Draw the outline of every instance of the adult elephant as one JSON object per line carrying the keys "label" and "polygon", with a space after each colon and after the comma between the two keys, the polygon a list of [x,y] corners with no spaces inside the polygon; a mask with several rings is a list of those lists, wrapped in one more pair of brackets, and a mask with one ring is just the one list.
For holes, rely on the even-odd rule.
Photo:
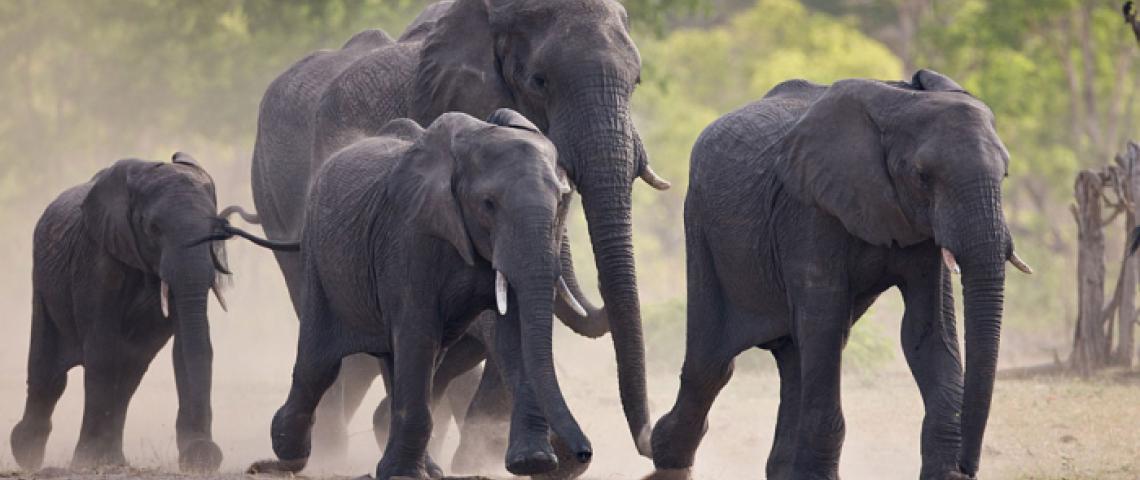
{"label": "adult elephant", "polygon": [[[581,195],[598,269],[600,288],[615,348],[622,403],[630,430],[642,454],[648,454],[648,416],[640,312],[632,244],[631,191],[633,179],[639,176],[657,189],[668,188],[668,183],[653,174],[630,116],[629,100],[640,74],[640,56],[628,33],[628,19],[620,4],[612,0],[460,0],[432,4],[398,41],[375,29],[358,34],[339,50],[316,52],[294,65],[271,84],[262,101],[252,169],[254,199],[267,235],[273,239],[298,239],[308,186],[314,171],[333,152],[403,116],[428,125],[443,112],[462,111],[482,119],[501,106],[520,111],[553,141],[559,152],[559,162]],[[374,361],[350,356],[341,370],[341,388],[333,388],[323,401],[315,434],[323,445],[343,445],[345,435],[339,405],[344,403],[351,412],[376,368]],[[296,309],[301,291],[299,255],[276,253]]]}
{"label": "adult elephant", "polygon": [[[767,464],[767,478],[835,478],[845,429],[840,403],[840,358],[850,327],[883,291],[893,286],[901,290],[906,306],[901,336],[906,359],[923,397],[926,414],[922,428],[922,479],[972,478],[977,472],[994,381],[1002,314],[1006,260],[1029,274],[1029,268],[1017,258],[1002,212],[1000,186],[1007,173],[1008,153],[996,133],[990,109],[944,75],[923,69],[908,83],[845,79],[827,87],[798,80],[781,83],[759,101],[720,118],[703,132],[693,149],[685,215],[688,262],[688,311],[687,346],[676,404],[654,427],[652,446],[657,478],[687,477],[713,400],[731,376],[734,356],[753,346],[772,350],[781,376],[781,396],[774,443]],[[954,316],[950,273],[960,271],[964,288],[966,365],[963,383]]]}

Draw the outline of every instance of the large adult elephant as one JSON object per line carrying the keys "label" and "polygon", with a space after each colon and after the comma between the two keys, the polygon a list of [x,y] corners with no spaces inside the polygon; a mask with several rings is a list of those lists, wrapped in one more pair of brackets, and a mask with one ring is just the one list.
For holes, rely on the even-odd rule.
{"label": "large adult elephant", "polygon": [[[628,33],[628,20],[622,6],[613,0],[459,0],[431,5],[398,41],[375,29],[358,34],[339,50],[316,52],[294,65],[272,83],[262,101],[252,169],[253,197],[268,237],[283,240],[299,238],[309,178],[331,153],[379,129],[392,119],[406,117],[427,125],[444,112],[459,111],[483,118],[502,106],[520,111],[550,138],[559,151],[559,161],[582,198],[599,274],[599,284],[615,347],[622,404],[640,453],[648,454],[648,418],[640,312],[632,244],[631,186],[638,175],[659,190],[669,186],[652,172],[629,113],[629,100],[640,74],[640,56]],[[325,398],[315,434],[325,446],[344,442],[343,420],[336,407],[344,402],[352,410],[366,381],[345,381],[343,377],[373,378],[375,361],[346,360],[341,372],[343,386],[329,391],[348,400]],[[297,254],[276,253],[296,308],[301,297],[300,262]]]}
{"label": "large adult elephant", "polygon": [[[1006,261],[1029,273],[1017,256],[1002,213],[1000,188],[1008,166],[1008,153],[996,133],[992,111],[949,78],[929,70],[918,71],[910,83],[847,79],[826,87],[798,80],[781,83],[759,101],[720,118],[702,133],[693,150],[685,213],[688,281],[687,346],[676,404],[653,428],[652,452],[658,478],[687,477],[713,400],[731,376],[734,356],[753,346],[771,350],[779,368],[781,391],[775,439],[767,464],[767,478],[835,479],[845,428],[840,402],[840,356],[851,326],[884,290],[899,287],[906,305],[901,335],[905,356],[922,395],[926,412],[921,435],[922,479],[964,478],[976,475],[993,388],[1002,316]],[[961,271],[964,290],[966,363],[964,383],[957,340],[950,273]]]}

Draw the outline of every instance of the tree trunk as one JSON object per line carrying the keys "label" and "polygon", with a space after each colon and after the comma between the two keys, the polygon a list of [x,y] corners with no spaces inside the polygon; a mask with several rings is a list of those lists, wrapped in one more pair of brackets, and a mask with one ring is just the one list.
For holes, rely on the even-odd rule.
{"label": "tree trunk", "polygon": [[1078,174],[1075,186],[1076,204],[1074,210],[1078,227],[1078,289],[1079,305],[1072,357],[1072,366],[1083,376],[1088,376],[1093,370],[1107,364],[1108,346],[1103,324],[1105,269],[1104,261],[1105,241],[1102,230],[1102,209],[1101,200],[1104,183],[1102,178],[1096,171],[1084,170]]}

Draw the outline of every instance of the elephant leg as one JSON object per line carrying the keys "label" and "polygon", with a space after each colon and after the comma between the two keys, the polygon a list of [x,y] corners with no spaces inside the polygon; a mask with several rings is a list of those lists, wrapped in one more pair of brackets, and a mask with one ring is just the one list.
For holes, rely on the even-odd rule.
{"label": "elephant leg", "polygon": [[51,417],[57,403],[65,389],[67,381],[67,372],[74,364],[66,359],[60,343],[59,334],[48,319],[41,301],[37,298],[33,305],[33,316],[28,368],[26,404],[23,417],[11,432],[10,442],[15,460],[23,470],[29,471],[38,469],[42,463],[47,439],[52,428]]}
{"label": "elephant leg", "polygon": [[208,404],[204,408],[193,404],[193,386],[189,382],[186,361],[183,355],[182,343],[176,335],[173,350],[173,360],[176,384],[179,400],[179,406],[176,422],[176,442],[179,453],[179,464],[182,471],[212,472],[217,470],[223,458],[221,450],[212,439],[212,413]]}
{"label": "elephant leg", "polygon": [[724,302],[719,281],[713,268],[712,258],[699,236],[689,236],[687,269],[689,282],[688,289],[686,348],[678,392],[673,407],[654,424],[651,440],[653,460],[657,478],[685,478],[694,462],[696,451],[707,429],[707,416],[716,397],[732,376],[735,356],[756,344],[742,334],[741,324],[731,322],[721,309]]}
{"label": "elephant leg", "polygon": [[329,316],[328,309],[319,301],[308,307],[309,315],[302,318],[298,341],[297,355],[292,376],[292,383],[285,404],[276,411],[271,424],[272,447],[277,459],[260,461],[250,466],[247,472],[252,474],[277,472],[292,473],[302,470],[308,462],[311,452],[311,437],[315,412],[322,397],[337,378],[345,352],[340,349],[340,339],[333,337],[325,321]]}
{"label": "elephant leg", "polygon": [[957,458],[961,445],[961,410],[963,391],[963,382],[954,315],[952,285],[948,272],[939,274],[940,267],[935,262],[929,276],[909,279],[903,289],[906,307],[901,330],[901,341],[906,359],[923,398],[925,410],[921,439],[922,466],[921,479],[941,478],[948,472],[957,471]]}
{"label": "elephant leg", "polygon": [[[795,478],[837,480],[840,453],[845,434],[845,422],[840,402],[841,355],[851,323],[851,307],[846,294],[836,294],[837,290],[818,291],[793,299],[795,333],[800,362],[801,384],[801,402],[795,464]],[[801,293],[811,289],[803,286],[792,289]]]}
{"label": "elephant leg", "polygon": [[514,475],[536,475],[556,470],[559,466],[556,455],[550,442],[550,427],[524,371],[524,361],[519,347],[522,343],[517,309],[497,319],[495,325],[495,346],[491,352],[505,382],[511,389],[513,405],[510,409],[510,424],[505,461],[507,470]]}
{"label": "elephant leg", "polygon": [[464,416],[464,420],[460,426],[460,441],[453,458],[452,469],[457,472],[472,473],[484,470],[488,459],[502,458],[507,449],[506,425],[511,415],[511,398],[493,356],[487,359],[477,388]]}
{"label": "elephant leg", "polygon": [[137,354],[136,346],[127,344],[120,339],[103,337],[90,341],[85,345],[84,374],[85,404],[79,439],[72,461],[72,468],[86,468],[105,465],[127,465],[123,450],[123,436],[126,414],[131,398],[137,389],[153,355],[148,356]]}
{"label": "elephant leg", "polygon": [[780,401],[774,439],[766,467],[767,479],[778,480],[791,479],[795,462],[801,397],[801,377],[799,352],[790,339],[772,350],[780,376]]}
{"label": "elephant leg", "polygon": [[[448,419],[453,416],[457,419],[457,426],[461,416],[453,412],[463,411],[469,403],[475,388],[469,384],[475,384],[477,380],[472,381],[470,373],[486,358],[486,350],[482,342],[470,335],[464,335],[446,351],[435,373],[432,390],[432,401],[434,428],[428,451],[435,455],[439,454],[447,434]],[[455,379],[468,378],[466,389],[456,388],[464,386],[456,384]],[[461,407],[456,411],[455,406]],[[466,390],[465,396],[462,390]]]}
{"label": "elephant leg", "polygon": [[347,453],[348,439],[347,425],[375,376],[380,372],[374,358],[364,354],[354,354],[346,357],[340,361],[341,365],[335,382],[329,387],[320,401],[317,408],[316,422],[312,430],[314,448],[312,454],[316,460],[334,464],[343,462]]}
{"label": "elephant leg", "polygon": [[409,477],[414,479],[429,478],[426,463],[427,446],[432,428],[432,418],[430,404],[433,375],[439,350],[439,346],[430,334],[417,331],[415,335],[403,335],[393,342],[395,346],[392,356],[392,389],[390,393],[393,414],[391,421],[391,432],[382,457],[376,469],[376,480],[387,480],[397,477]]}

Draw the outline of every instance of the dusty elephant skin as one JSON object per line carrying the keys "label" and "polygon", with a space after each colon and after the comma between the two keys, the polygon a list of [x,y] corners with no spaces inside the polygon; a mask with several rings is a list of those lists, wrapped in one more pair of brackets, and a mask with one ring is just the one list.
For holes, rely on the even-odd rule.
{"label": "dusty elephant skin", "polygon": [[[540,1],[458,0],[431,4],[397,40],[378,30],[361,31],[338,50],[316,52],[295,64],[273,82],[262,100],[251,177],[256,207],[268,237],[282,241],[299,238],[308,187],[317,169],[332,153],[366,135],[374,134],[390,120],[406,117],[426,126],[444,112],[459,111],[482,119],[501,106],[519,111],[549,137],[559,150],[559,162],[581,194],[596,259],[604,309],[585,307],[585,314],[555,305],[562,319],[575,315],[570,327],[586,335],[599,336],[609,330],[613,337],[623,409],[639,452],[648,455],[648,415],[641,320],[634,261],[630,211],[632,183],[639,177],[658,189],[669,185],[652,172],[630,115],[629,99],[640,77],[640,56],[628,33],[626,12],[613,0]],[[343,450],[347,439],[343,421],[357,408],[369,382],[379,372],[373,361],[348,358],[338,382],[322,402],[315,431],[320,447],[334,453]],[[277,254],[295,309],[302,309],[303,279],[299,254]],[[503,392],[482,388],[474,403],[488,407],[476,415],[501,422],[507,412],[488,399]],[[564,278],[571,289],[578,288],[570,274]],[[461,366],[471,357],[450,359]]]}
{"label": "dusty elephant skin", "polygon": [[46,209],[35,229],[33,280],[33,312],[25,413],[10,435],[13,454],[21,469],[34,470],[41,466],[54,408],[66,386],[67,371],[76,366],[84,366],[84,415],[72,466],[78,468],[127,464],[123,454],[123,431],[128,405],[152,359],[173,335],[173,358],[179,403],[176,425],[179,465],[187,471],[215,471],[223,455],[212,439],[210,406],[212,354],[207,317],[207,292],[212,289],[224,307],[218,280],[226,271],[223,243],[202,241],[216,237],[225,221],[216,216],[216,200],[213,180],[189,155],[178,153],[170,163],[122,160],[96,174],[90,181],[65,191]]}
{"label": "dusty elephant skin", "polygon": [[[994,129],[991,110],[947,77],[923,69],[909,83],[846,79],[826,87],[795,79],[776,86],[762,100],[722,117],[704,131],[694,146],[685,212],[688,271],[687,347],[675,406],[655,424],[652,440],[654,464],[659,470],[690,468],[713,400],[731,377],[734,356],[756,346],[773,352],[782,382],[775,439],[767,463],[767,478],[835,478],[845,429],[839,398],[841,352],[852,324],[889,287],[899,287],[906,303],[901,343],[924,402],[921,479],[964,478],[976,475],[992,392],[1002,316],[1006,261],[1029,273],[1028,267],[1017,257],[1002,214],[1000,185],[1007,172],[1008,155]],[[960,271],[964,287],[966,359],[964,377],[957,342],[950,274]]]}
{"label": "dusty elephant skin", "polygon": [[567,444],[574,462],[586,464],[593,458],[591,444],[568,409],[555,376],[551,344],[554,289],[559,280],[561,214],[571,191],[565,172],[558,166],[556,150],[531,122],[512,110],[500,109],[485,122],[455,111],[441,116],[426,129],[406,118],[391,122],[374,137],[365,138],[337,152],[322,167],[312,187],[301,244],[304,280],[299,342],[290,393],[272,420],[272,447],[280,461],[257,462],[250,472],[299,471],[311,454],[310,431],[319,399],[335,380],[343,357],[364,353],[378,358],[390,375],[391,433],[376,471],[376,479],[437,477],[442,474],[426,454],[433,421],[429,405],[434,370],[442,353],[462,338],[478,313],[497,309],[495,346],[489,350],[512,394],[514,407],[506,467],[514,474],[532,475],[559,467],[548,437],[552,431]]}

